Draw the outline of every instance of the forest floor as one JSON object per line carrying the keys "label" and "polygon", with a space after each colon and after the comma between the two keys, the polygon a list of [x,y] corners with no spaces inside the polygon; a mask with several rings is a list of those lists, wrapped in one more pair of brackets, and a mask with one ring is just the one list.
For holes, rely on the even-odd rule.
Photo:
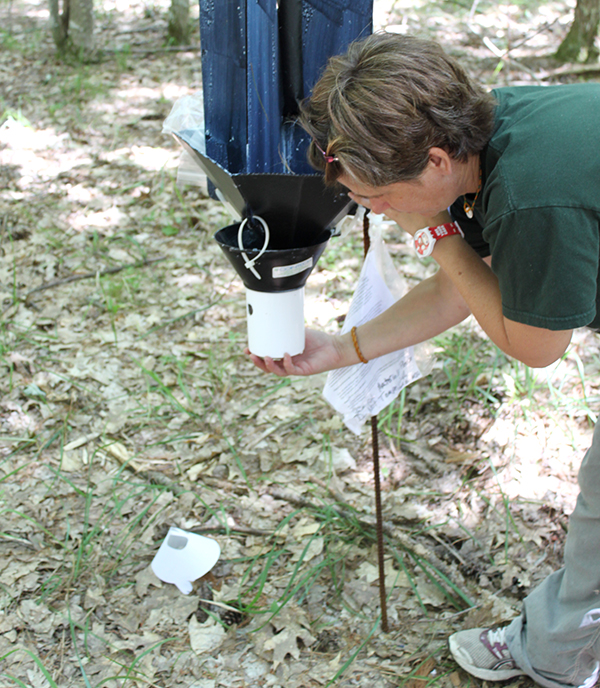
{"label": "forest floor", "polygon": [[[506,359],[470,320],[436,341],[432,373],[412,385],[379,417],[389,631],[380,630],[370,433],[354,436],[322,397],[323,376],[280,380],[258,372],[243,354],[246,339],[243,288],[211,236],[230,221],[221,206],[194,187],[180,188],[175,181],[180,150],[160,129],[175,100],[202,89],[198,38],[186,51],[165,50],[166,4],[106,2],[97,19],[97,37],[105,52],[92,64],[68,64],[57,60],[49,34],[46,2],[2,2],[0,69],[0,514],[0,687],[271,687],[477,685],[448,656],[447,636],[458,629],[504,622],[518,615],[522,597],[560,564],[568,517],[575,503],[577,467],[589,442],[598,407],[599,349],[595,335],[579,330],[562,362],[536,372]],[[473,3],[375,0],[375,24],[434,36],[487,85],[562,82],[581,78],[550,58],[567,29],[573,8],[563,2]],[[362,261],[362,237],[357,233],[333,239],[308,283],[306,315],[309,324],[335,332],[350,300]],[[218,540],[221,558],[188,596],[156,578],[149,566],[171,525]],[[390,225],[384,235],[399,270],[411,286],[433,268],[416,261],[401,231]],[[532,686],[528,678],[511,685]]]}

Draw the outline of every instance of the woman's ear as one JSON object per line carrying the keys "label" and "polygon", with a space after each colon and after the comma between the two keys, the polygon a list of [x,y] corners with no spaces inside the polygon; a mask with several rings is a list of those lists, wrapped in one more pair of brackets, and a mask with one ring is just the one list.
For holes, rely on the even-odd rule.
{"label": "woman's ear", "polygon": [[443,149],[436,147],[432,147],[429,151],[429,165],[436,169],[438,171],[444,174],[450,174],[452,170],[452,160],[449,154]]}

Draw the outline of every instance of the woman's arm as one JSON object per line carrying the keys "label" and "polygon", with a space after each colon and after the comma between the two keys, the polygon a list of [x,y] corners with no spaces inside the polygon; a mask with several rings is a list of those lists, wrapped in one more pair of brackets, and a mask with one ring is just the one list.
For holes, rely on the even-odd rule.
{"label": "woman's arm", "polygon": [[[425,341],[455,325],[469,315],[468,307],[460,294],[441,269],[433,276],[420,283],[382,314],[359,327],[357,332],[360,348],[367,360]],[[340,336],[329,335],[307,329],[305,353],[292,357],[287,355],[279,362],[267,357],[263,359],[251,354],[250,359],[262,370],[280,375],[308,375],[356,364],[359,360],[350,333]]]}
{"label": "woman's arm", "polygon": [[[434,276],[423,281],[381,315],[359,327],[357,333],[360,348],[367,360],[422,342],[450,328],[472,313],[487,335],[506,354],[533,367],[545,367],[560,358],[570,343],[572,330],[556,331],[530,326],[507,319],[503,314],[501,297],[498,281],[490,266],[491,258],[482,259],[460,236],[450,236],[436,243],[432,256],[441,268]],[[292,358],[288,354],[279,362],[250,355],[254,363],[263,370],[280,375],[308,375],[359,363],[350,333],[340,336],[333,336],[307,330],[306,352]],[[421,217],[387,212],[395,221],[412,234],[424,224]],[[449,216],[444,213],[434,219],[436,223],[448,222]]]}
{"label": "woman's arm", "polygon": [[545,367],[561,357],[570,343],[573,330],[562,330],[556,331],[532,326],[510,320],[503,315],[501,295],[497,279],[490,267],[488,259],[484,262],[462,238],[457,236],[446,238],[436,244],[432,256],[450,278],[478,322],[493,342],[506,354],[532,367]]}
{"label": "woman's arm", "polygon": [[[472,248],[460,236],[452,236],[436,242],[432,257],[449,278],[482,328],[494,343],[506,354],[532,367],[544,367],[559,359],[566,351],[572,336],[572,330],[556,331],[532,326],[507,319],[502,312],[502,301],[498,281],[491,269],[491,258],[482,260]],[[411,235],[424,226],[431,226],[451,221],[449,214],[445,210],[432,219],[389,209],[385,213]]]}

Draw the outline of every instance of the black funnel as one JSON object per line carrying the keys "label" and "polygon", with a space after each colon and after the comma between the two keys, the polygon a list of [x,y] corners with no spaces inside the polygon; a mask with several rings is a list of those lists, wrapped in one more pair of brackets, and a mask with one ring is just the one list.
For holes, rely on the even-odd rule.
{"label": "black funnel", "polygon": [[[262,292],[278,292],[298,289],[304,286],[312,270],[325,248],[331,234],[331,230],[311,231],[312,236],[302,236],[302,244],[293,247],[286,246],[289,242],[285,224],[282,222],[275,226],[275,233],[271,226],[269,248],[261,253],[265,240],[264,229],[256,219],[253,223],[247,222],[242,231],[242,250],[239,246],[238,239],[240,223],[228,226],[218,231],[215,235],[216,240],[247,288]],[[254,260],[254,271],[246,267],[246,262]]]}
{"label": "black funnel", "polygon": [[277,243],[269,246],[273,249],[283,249],[314,244],[317,237],[323,230],[334,227],[349,211],[354,205],[345,192],[326,187],[320,174],[308,175],[280,174],[230,174],[191,145],[193,138],[193,130],[183,130],[174,135],[188,153],[193,157],[215,187],[242,218],[259,215],[267,222]]}
{"label": "black funnel", "polygon": [[345,193],[326,187],[321,175],[267,174],[230,174],[192,146],[193,132],[185,129],[174,136],[195,160],[224,199],[238,215],[241,221],[219,230],[215,237],[225,255],[242,279],[246,288],[248,343],[250,351],[258,356],[283,357],[286,352],[292,355],[300,354],[305,347],[303,305],[305,284],[332,233],[332,229],[354,204]]}

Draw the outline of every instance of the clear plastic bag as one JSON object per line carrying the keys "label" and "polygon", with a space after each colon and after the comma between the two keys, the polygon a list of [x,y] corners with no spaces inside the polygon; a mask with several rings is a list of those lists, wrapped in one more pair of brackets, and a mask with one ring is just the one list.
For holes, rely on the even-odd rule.
{"label": "clear plastic bag", "polygon": [[[201,91],[196,93],[179,98],[174,104],[170,113],[163,123],[163,133],[170,135],[183,131],[192,132],[189,140],[192,146],[201,153],[205,153],[205,129],[203,96]],[[199,186],[204,193],[208,193],[207,178],[192,157],[187,152],[182,151],[179,162],[176,182],[180,185],[190,185]]]}
{"label": "clear plastic bag", "polygon": [[[385,220],[383,215],[376,215],[370,214],[371,223],[369,230],[371,245],[375,252],[378,269],[391,293],[396,300],[400,299],[408,290],[405,280],[397,269],[382,237],[382,231],[385,224],[390,221]],[[415,361],[422,375],[428,375],[432,370],[435,358],[434,347],[431,341],[427,340],[413,347]]]}

